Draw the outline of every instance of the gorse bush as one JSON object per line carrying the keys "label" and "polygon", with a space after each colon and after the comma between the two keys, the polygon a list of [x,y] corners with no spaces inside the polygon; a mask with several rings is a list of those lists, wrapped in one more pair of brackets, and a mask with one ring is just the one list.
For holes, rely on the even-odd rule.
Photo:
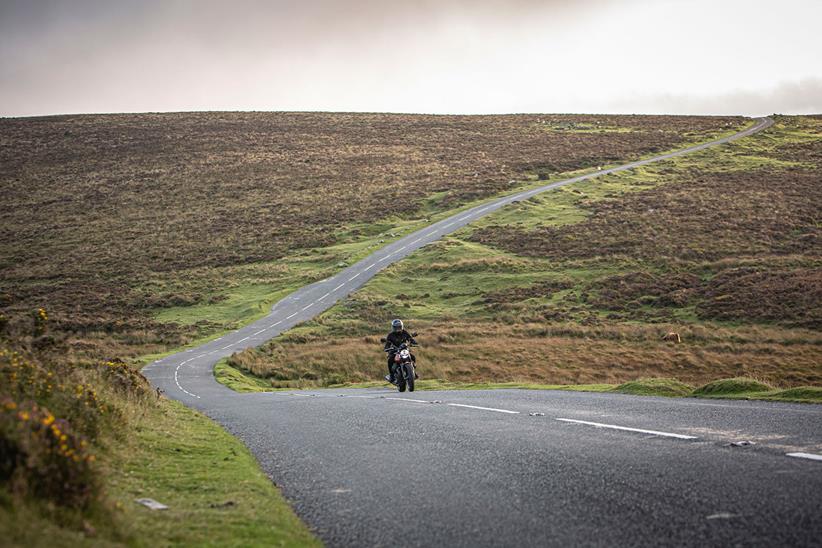
{"label": "gorse bush", "polygon": [[[136,401],[142,404],[152,392],[148,382],[142,374],[118,360],[82,365],[71,365],[52,360],[52,355],[41,351],[34,341],[23,336],[5,340],[0,349],[0,487],[5,487],[15,498],[42,500],[52,505],[85,510],[101,497],[101,473],[95,465],[96,454],[105,449],[108,434],[120,432],[127,417],[127,402]],[[35,330],[42,337],[48,317],[44,309],[34,312]]]}
{"label": "gorse bush", "polygon": [[132,368],[124,362],[120,360],[110,360],[98,367],[101,372],[103,377],[108,383],[111,388],[120,394],[132,398],[143,398],[151,393],[151,388],[147,379],[138,371]]}
{"label": "gorse bush", "polygon": [[97,477],[92,467],[96,457],[91,452],[86,437],[74,430],[68,420],[55,417],[49,410],[30,401],[19,404],[7,396],[0,399],[0,481],[7,484],[13,493],[20,496],[30,496],[47,499],[58,505],[85,508],[91,503],[97,491]]}

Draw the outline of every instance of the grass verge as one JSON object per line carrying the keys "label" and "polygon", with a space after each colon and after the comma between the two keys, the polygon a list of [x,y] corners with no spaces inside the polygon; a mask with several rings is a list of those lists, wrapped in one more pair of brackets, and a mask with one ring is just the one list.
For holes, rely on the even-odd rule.
{"label": "grass verge", "polygon": [[[319,542],[299,519],[242,443],[205,416],[174,401],[163,399],[133,420],[127,440],[114,446],[101,464],[104,488],[102,507],[93,513],[56,508],[50,503],[12,500],[4,490],[0,491],[0,535],[4,546],[218,546],[320,546]],[[151,498],[170,506],[167,510],[153,511],[135,502],[139,498]]]}
{"label": "grass verge", "polygon": [[[321,545],[297,517],[274,485],[259,467],[255,459],[243,444],[210,419],[178,402],[163,399],[160,404],[142,419],[129,443],[117,448],[109,472],[109,488],[122,513],[121,517],[132,529],[137,545],[290,546],[317,546]],[[151,511],[135,503],[134,499],[148,497],[166,503],[170,508],[165,511]]]}

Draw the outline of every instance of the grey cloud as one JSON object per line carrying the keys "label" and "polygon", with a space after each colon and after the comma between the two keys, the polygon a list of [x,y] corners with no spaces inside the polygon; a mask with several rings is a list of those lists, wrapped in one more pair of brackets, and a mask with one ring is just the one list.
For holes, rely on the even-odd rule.
{"label": "grey cloud", "polygon": [[822,113],[822,78],[808,78],[791,82],[782,82],[768,90],[741,90],[730,93],[715,95],[660,94],[644,95],[640,94],[610,102],[611,110],[619,112],[730,115],[742,114],[756,116],[774,113],[795,114]]}

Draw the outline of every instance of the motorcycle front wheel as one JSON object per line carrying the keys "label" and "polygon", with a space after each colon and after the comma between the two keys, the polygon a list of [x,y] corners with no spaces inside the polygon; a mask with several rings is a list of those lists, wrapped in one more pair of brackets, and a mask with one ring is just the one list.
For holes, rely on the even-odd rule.
{"label": "motorcycle front wheel", "polygon": [[413,392],[415,387],[415,373],[413,365],[409,365],[406,369],[406,381],[407,387],[409,392]]}

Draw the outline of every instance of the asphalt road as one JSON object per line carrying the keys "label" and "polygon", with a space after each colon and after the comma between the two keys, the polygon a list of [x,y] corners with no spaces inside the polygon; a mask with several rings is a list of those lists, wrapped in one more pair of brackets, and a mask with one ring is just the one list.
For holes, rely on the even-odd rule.
{"label": "asphalt road", "polygon": [[[246,443],[304,520],[331,546],[409,546],[684,545],[822,545],[822,408],[802,405],[650,398],[603,394],[531,391],[457,391],[402,394],[387,390],[363,390],[238,394],[215,382],[211,369],[218,360],[244,348],[257,345],[322,312],[366,282],[382,268],[478,218],[511,203],[554,188],[714,146],[761,131],[774,123],[765,117],[748,130],[714,142],[506,196],[452,216],[390,244],[333,277],[302,288],[276,304],[267,317],[202,346],[164,358],[144,368],[145,375],[166,394],[207,413]],[[729,443],[751,440],[755,445],[735,447]]]}

